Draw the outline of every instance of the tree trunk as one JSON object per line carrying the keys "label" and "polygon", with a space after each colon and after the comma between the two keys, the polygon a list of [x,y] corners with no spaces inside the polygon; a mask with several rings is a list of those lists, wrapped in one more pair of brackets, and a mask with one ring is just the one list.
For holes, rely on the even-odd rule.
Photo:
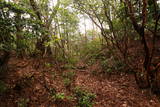
{"label": "tree trunk", "polygon": [[22,35],[23,37],[22,33],[22,26],[21,26],[19,21],[21,20],[21,14],[17,13],[16,15],[16,19],[15,19],[17,23],[15,26],[16,26],[16,31],[17,29],[16,34],[16,49],[18,53],[18,57],[22,57],[21,58],[24,56],[25,52],[23,40],[23,39]]}
{"label": "tree trunk", "polygon": [[[142,24],[140,25],[138,24],[134,15],[134,12],[133,7],[130,0],[125,0],[125,4],[126,2],[125,7],[127,4],[128,8],[128,11],[130,19],[136,32],[140,35],[143,46],[143,49],[145,53],[144,61],[143,66],[142,72],[141,70],[140,73],[138,72],[137,71],[135,75],[136,81],[140,88],[141,87],[146,88],[150,86],[149,77],[151,75],[150,70],[151,61],[150,58],[150,52],[146,39],[145,30],[145,26],[147,18],[147,0],[143,0],[142,3],[143,1],[142,16],[143,16],[142,19]],[[142,82],[143,85],[143,83],[146,85],[142,86],[140,83],[139,85],[139,82]],[[145,80],[143,81],[138,81],[139,79],[138,78]],[[141,76],[138,76],[139,75]]]}

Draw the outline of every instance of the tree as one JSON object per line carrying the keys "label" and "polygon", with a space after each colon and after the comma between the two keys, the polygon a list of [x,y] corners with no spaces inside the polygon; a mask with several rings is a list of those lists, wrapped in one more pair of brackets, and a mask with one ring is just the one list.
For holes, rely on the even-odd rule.
{"label": "tree", "polygon": [[[1,1],[0,4],[0,52],[4,53],[2,54],[0,59],[1,63],[0,65],[3,66],[3,65],[7,65],[8,59],[9,61],[9,56],[11,51],[15,50],[17,51],[17,48],[24,49],[23,44],[23,42],[28,43],[26,42],[29,38],[33,38],[42,34],[41,31],[40,23],[37,20],[36,22],[35,16],[31,11],[25,8],[23,8],[19,5],[9,2]],[[28,17],[24,17],[27,16],[28,14]],[[16,49],[15,48],[16,45]],[[21,39],[22,38],[24,39]]]}
{"label": "tree", "polygon": [[[130,31],[131,26],[126,23],[128,23],[128,19],[125,19],[125,13],[124,11],[123,4],[118,1],[110,0],[112,1],[100,0],[92,0],[92,2],[89,1],[91,0],[74,0],[75,6],[76,10],[77,9],[84,14],[87,14],[89,17],[100,30],[101,32],[101,34],[104,38],[107,44],[107,48],[111,51],[114,49],[119,51],[121,54],[120,58],[121,57],[123,58],[125,63],[127,63],[128,45],[128,36],[127,31]],[[121,13],[123,14],[118,14]],[[123,36],[120,36],[121,35]]]}
{"label": "tree", "polygon": [[[49,0],[39,1],[39,6],[38,3],[35,2],[35,0],[30,0],[30,4],[35,14],[37,15],[37,19],[41,21],[43,23],[42,26],[43,27],[45,31],[41,38],[37,40],[36,48],[41,51],[41,54],[44,55],[45,53],[45,46],[44,44],[50,40],[49,36],[53,34],[52,33],[50,29],[51,28],[53,19],[57,13],[59,6],[60,3],[59,0],[58,1],[56,5],[56,6],[49,7],[51,6],[49,6],[50,2]],[[51,54],[51,50],[49,46],[47,48],[47,53],[50,54]],[[42,8],[39,7],[41,6]]]}
{"label": "tree", "polygon": [[73,39],[74,41],[77,35],[78,26],[79,20],[77,16],[77,12],[75,12],[75,10],[70,8],[72,4],[70,0],[68,1],[61,1],[61,3],[58,10],[56,17],[54,18],[55,28],[55,35],[59,36],[60,40],[55,43],[59,45],[55,47],[57,48],[57,47],[60,49],[55,51],[59,51],[59,55],[63,54],[62,55],[62,57],[65,59],[69,57],[71,54],[72,56],[72,51],[74,46],[73,43]]}
{"label": "tree", "polygon": [[[134,28],[137,32],[141,38],[142,44],[143,42],[144,49],[143,49],[145,53],[144,64],[143,62],[144,71],[141,72],[146,72],[147,78],[147,84],[143,87],[142,88],[148,87],[153,83],[150,83],[150,77],[152,80],[153,76],[153,72],[151,68],[151,65],[154,53],[155,47],[155,39],[157,35],[158,22],[160,18],[160,14],[158,12],[158,8],[157,1],[155,0],[145,0],[139,1],[139,6],[138,10],[135,9],[137,2],[135,1],[125,0],[124,3],[127,8],[127,13],[129,16],[132,23],[134,27]],[[146,34],[148,29],[146,28],[149,28],[147,24],[151,22],[153,25],[154,23],[154,29],[149,31],[153,32],[152,33],[152,49],[149,49],[149,47],[147,41],[147,36]],[[148,17],[151,16],[147,14],[153,14],[154,18]],[[138,19],[135,17],[139,17],[140,20],[136,20]],[[133,4],[134,3],[134,6]],[[149,3],[151,4],[148,4]]]}

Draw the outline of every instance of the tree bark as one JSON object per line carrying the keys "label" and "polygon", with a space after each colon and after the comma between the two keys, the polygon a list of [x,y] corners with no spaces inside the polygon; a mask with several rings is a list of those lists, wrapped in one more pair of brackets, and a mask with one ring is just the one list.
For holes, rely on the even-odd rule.
{"label": "tree bark", "polygon": [[[125,0],[126,5],[128,6],[128,10],[129,16],[134,28],[139,35],[140,35],[142,44],[143,44],[143,49],[145,53],[144,61],[143,66],[144,69],[142,69],[142,73],[146,74],[145,79],[147,83],[146,82],[145,89],[147,86],[148,88],[150,84],[149,79],[150,74],[151,76],[150,69],[151,62],[150,57],[150,52],[147,42],[145,32],[145,27],[147,19],[147,0],[143,0],[142,3],[143,1],[142,16],[142,23],[141,25],[137,23],[136,19],[134,14],[133,7],[130,0]],[[136,78],[137,81],[137,76],[135,76]],[[138,81],[137,82],[138,84]]]}

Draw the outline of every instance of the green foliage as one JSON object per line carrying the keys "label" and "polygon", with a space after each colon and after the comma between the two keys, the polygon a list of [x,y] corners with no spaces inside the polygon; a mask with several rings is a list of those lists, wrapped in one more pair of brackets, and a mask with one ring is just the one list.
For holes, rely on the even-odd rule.
{"label": "green foliage", "polygon": [[4,51],[8,51],[15,50],[19,53],[23,52],[24,53],[28,52],[29,53],[32,49],[33,51],[33,46],[35,43],[35,39],[42,34],[44,30],[42,30],[41,22],[35,19],[35,16],[33,12],[27,8],[23,7],[21,4],[17,4],[10,2],[1,1],[0,4],[0,50]]}
{"label": "green foliage", "polygon": [[78,58],[73,56],[69,56],[67,59],[67,63],[70,64],[74,65],[73,66],[77,63],[79,59]]}
{"label": "green foliage", "polygon": [[88,64],[93,64],[97,57],[98,57],[99,53],[100,49],[101,51],[101,47],[100,40],[98,39],[94,39],[96,40],[91,41],[86,44],[85,45],[81,50],[80,53],[82,57],[86,57],[87,60],[88,58]]}
{"label": "green foliage", "polygon": [[101,63],[102,69],[103,69],[105,73],[113,73],[113,71],[120,72],[127,72],[125,71],[124,70],[126,66],[126,63],[125,65],[123,61],[119,59],[114,56],[115,57],[111,56],[113,57],[101,59]]}
{"label": "green foliage", "polygon": [[62,75],[64,79],[63,78],[63,82],[65,86],[66,87],[70,87],[74,79],[75,73],[76,72],[64,72],[66,73],[62,73],[64,74]]}
{"label": "green foliage", "polygon": [[65,86],[66,87],[70,87],[72,82],[71,79],[67,78],[66,77],[63,81],[63,82]]}
{"label": "green foliage", "polygon": [[52,99],[53,98],[55,102],[57,102],[65,100],[72,100],[74,98],[71,96],[67,96],[63,93],[56,93],[52,95]]}
{"label": "green foliage", "polygon": [[65,70],[70,69],[75,69],[74,65],[70,64],[66,64],[62,67],[61,68]]}
{"label": "green foliage", "polygon": [[50,95],[52,99],[56,102],[62,101],[65,100],[72,100],[74,98],[71,96],[67,96],[63,93],[57,93],[55,88],[51,88],[53,89],[50,89]]}
{"label": "green foliage", "polygon": [[29,100],[28,98],[21,98],[18,102],[18,107],[27,107],[28,106],[27,102],[28,104]]}
{"label": "green foliage", "polygon": [[90,93],[81,89],[80,87],[76,87],[75,90],[75,96],[77,99],[78,103],[78,107],[93,107],[93,103],[94,105],[93,101],[96,96],[97,95],[95,95],[92,93]]}
{"label": "green foliage", "polygon": [[70,72],[72,71],[68,72],[64,72],[62,76],[63,76],[63,78],[73,79],[75,75],[75,72]]}
{"label": "green foliage", "polygon": [[115,62],[115,70],[122,71],[123,71],[126,66],[126,64],[123,64],[125,63],[119,60],[118,60],[116,61]]}
{"label": "green foliage", "polygon": [[50,46],[54,46],[53,45],[61,40],[62,39],[57,37],[59,36],[55,35],[53,35],[50,37],[50,41],[45,42],[44,44],[46,47]]}
{"label": "green foliage", "polygon": [[56,101],[60,101],[64,99],[65,98],[65,94],[63,93],[58,93],[53,96],[53,97]]}
{"label": "green foliage", "polygon": [[48,69],[49,68],[53,66],[51,63],[45,63],[45,65]]}
{"label": "green foliage", "polygon": [[105,73],[111,73],[113,71],[112,67],[109,66],[109,64],[108,60],[102,60],[101,63],[102,69],[103,69]]}
{"label": "green foliage", "polygon": [[67,55],[66,58],[62,57],[62,55],[60,55],[56,57],[56,59],[57,61],[65,63],[65,65],[61,68],[66,69],[75,69],[74,65],[75,67],[75,65],[78,61],[79,60],[77,56],[75,56]]}
{"label": "green foliage", "polygon": [[63,54],[64,53],[60,51],[59,54],[54,58],[59,62],[61,62],[66,63],[63,68],[64,69],[74,69],[75,68],[74,65],[78,62],[79,58],[76,56],[70,55],[73,53],[69,53],[67,56],[66,54],[64,58]]}
{"label": "green foliage", "polygon": [[2,81],[0,79],[0,94],[3,94],[7,89],[7,88],[6,84]]}

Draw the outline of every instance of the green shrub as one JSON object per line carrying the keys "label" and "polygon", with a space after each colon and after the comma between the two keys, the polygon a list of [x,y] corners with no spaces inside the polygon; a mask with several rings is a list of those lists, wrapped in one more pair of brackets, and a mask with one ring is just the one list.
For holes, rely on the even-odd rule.
{"label": "green shrub", "polygon": [[118,60],[116,61],[115,62],[115,70],[119,71],[123,71],[126,66],[127,65],[122,62],[123,61]]}
{"label": "green shrub", "polygon": [[88,92],[83,90],[79,87],[76,87],[75,90],[75,96],[77,99],[78,103],[78,107],[93,107],[93,103],[94,105],[93,101],[96,96],[95,94],[91,93]]}
{"label": "green shrub", "polygon": [[112,73],[113,71],[124,72],[124,70],[126,66],[126,64],[123,64],[125,63],[117,58],[113,57],[110,58],[106,59],[108,58],[104,59],[106,58],[102,59],[101,60],[101,64],[100,62],[102,69],[103,69],[105,73]]}
{"label": "green shrub", "polygon": [[80,51],[80,53],[81,57],[85,57],[87,61],[87,63],[91,65],[92,64],[94,63],[96,58],[99,56],[99,52],[101,49],[101,43],[99,39],[95,39],[95,40],[89,42],[85,45],[84,46]]}
{"label": "green shrub", "polygon": [[62,75],[64,79],[63,80],[65,87],[70,87],[72,82],[73,82],[74,76],[75,76],[75,72],[64,72],[66,73],[62,73],[64,74]]}
{"label": "green shrub", "polygon": [[52,65],[51,63],[45,63],[45,67],[49,68],[53,66]]}
{"label": "green shrub", "polygon": [[65,87],[67,87],[71,86],[72,81],[68,78],[66,78],[63,80]]}
{"label": "green shrub", "polygon": [[109,60],[103,60],[102,62],[101,60],[101,65],[103,70],[107,70],[109,68],[108,61]]}
{"label": "green shrub", "polygon": [[104,71],[104,73],[112,73],[113,69],[113,66],[108,63],[110,63],[109,60],[102,60],[101,62],[101,66]]}
{"label": "green shrub", "polygon": [[69,69],[75,69],[74,65],[70,64],[66,64],[60,68],[65,70]]}
{"label": "green shrub", "polygon": [[65,94],[63,93],[58,93],[53,96],[53,97],[55,101],[60,101],[64,99],[65,98]]}
{"label": "green shrub", "polygon": [[96,59],[94,58],[90,58],[92,59],[89,59],[87,63],[89,66],[94,64],[96,61]]}
{"label": "green shrub", "polygon": [[52,99],[53,98],[55,102],[57,102],[65,100],[73,100],[73,97],[71,96],[67,96],[63,93],[56,93],[52,95]]}
{"label": "green shrub", "polygon": [[74,66],[78,61],[79,60],[77,56],[69,56],[67,59],[67,63],[73,65]]}
{"label": "green shrub", "polygon": [[63,73],[62,77],[63,75],[63,78],[73,79],[75,75],[75,72],[66,72],[64,73]]}

